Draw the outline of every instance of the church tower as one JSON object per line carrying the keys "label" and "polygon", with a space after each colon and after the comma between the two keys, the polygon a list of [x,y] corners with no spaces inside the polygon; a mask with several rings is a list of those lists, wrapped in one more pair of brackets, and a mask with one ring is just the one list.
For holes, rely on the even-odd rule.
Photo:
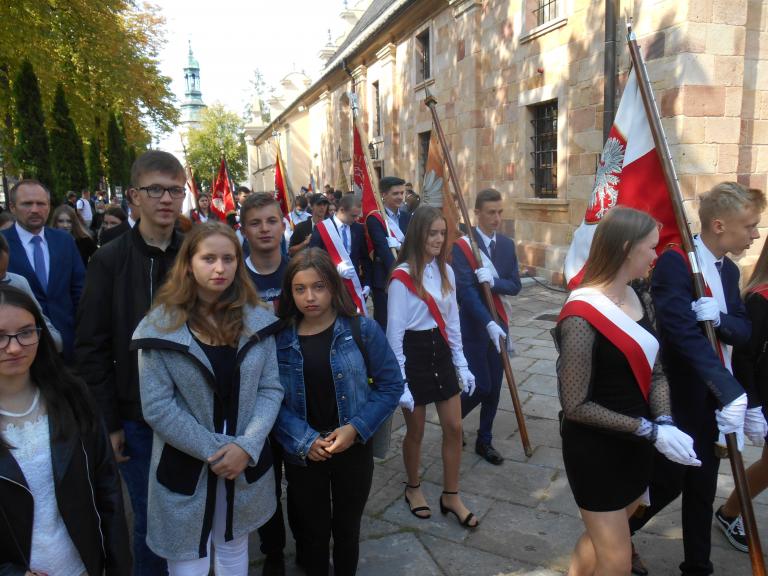
{"label": "church tower", "polygon": [[184,69],[184,75],[186,86],[185,99],[181,106],[182,115],[181,120],[182,125],[186,127],[195,126],[198,124],[201,112],[206,106],[203,102],[200,87],[200,75],[199,64],[193,55],[190,41],[189,46],[188,61],[187,65]]}

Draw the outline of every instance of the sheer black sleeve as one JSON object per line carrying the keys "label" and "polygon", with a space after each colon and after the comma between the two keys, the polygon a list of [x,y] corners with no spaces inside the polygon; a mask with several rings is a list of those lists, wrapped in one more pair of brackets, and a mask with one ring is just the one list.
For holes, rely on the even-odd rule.
{"label": "sheer black sleeve", "polygon": [[596,335],[594,328],[585,319],[575,316],[564,319],[558,326],[558,336],[560,353],[557,363],[557,370],[560,401],[566,418],[572,421],[587,425],[614,431],[632,433],[639,427],[640,419],[624,415],[599,405],[591,400],[593,364],[593,353]]}

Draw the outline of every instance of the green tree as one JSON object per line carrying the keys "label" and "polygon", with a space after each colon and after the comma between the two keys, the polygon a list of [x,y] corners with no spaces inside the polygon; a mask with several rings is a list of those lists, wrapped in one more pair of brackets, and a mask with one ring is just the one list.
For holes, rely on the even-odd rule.
{"label": "green tree", "polygon": [[89,143],[88,164],[88,176],[89,188],[92,190],[98,190],[101,186],[101,181],[104,175],[104,172],[101,157],[101,145],[99,137],[94,135]]}
{"label": "green tree", "polygon": [[246,178],[247,160],[247,154],[244,136],[244,124],[242,118],[237,114],[227,110],[220,104],[215,104],[202,111],[199,127],[190,129],[188,134],[187,157],[196,174],[200,176],[201,181],[210,186],[210,175],[218,172],[222,151],[226,157],[231,177],[236,183],[242,181]]}
{"label": "green tree", "polygon": [[52,127],[50,131],[50,139],[51,157],[55,183],[54,189],[57,199],[63,199],[69,190],[78,192],[87,187],[87,174],[83,152],[83,144],[71,117],[63,86],[60,82],[55,93],[52,111]]}
{"label": "green tree", "polygon": [[114,193],[116,186],[121,186],[125,190],[129,183],[129,174],[126,169],[127,161],[127,148],[123,133],[118,123],[117,116],[111,112],[109,119],[107,130],[107,158],[109,182]]}
{"label": "green tree", "polygon": [[15,109],[16,142],[13,155],[16,166],[22,176],[36,178],[51,188],[53,183],[51,175],[48,139],[45,127],[45,121],[38,79],[31,64],[25,60],[18,73],[13,86]]}
{"label": "green tree", "polygon": [[[15,111],[11,84],[25,61],[29,61],[37,72],[43,101],[48,107],[53,101],[57,82],[63,82],[72,119],[83,134],[89,131],[94,117],[107,116],[108,110],[120,110],[129,142],[140,147],[148,144],[151,130],[168,131],[178,122],[178,114],[169,78],[160,73],[159,56],[166,32],[165,23],[159,8],[143,1],[127,0],[66,0],[20,0],[0,2],[0,118]],[[13,136],[0,122],[0,151],[5,159],[11,158]]]}

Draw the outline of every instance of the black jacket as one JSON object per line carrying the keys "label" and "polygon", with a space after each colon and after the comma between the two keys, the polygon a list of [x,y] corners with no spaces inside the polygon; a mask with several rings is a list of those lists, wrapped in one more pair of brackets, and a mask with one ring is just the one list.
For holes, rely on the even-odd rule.
{"label": "black jacket", "polygon": [[[99,427],[98,432],[88,435],[76,434],[68,439],[55,439],[51,429],[51,453],[54,483],[59,512],[88,574],[114,576],[131,575],[131,557],[120,480],[110,445],[103,428]],[[32,541],[34,501],[26,480],[11,450],[0,446],[0,576],[22,576],[35,566],[29,567]]]}
{"label": "black jacket", "polygon": [[103,230],[100,235],[100,240],[101,246],[103,246],[122,235],[126,232],[131,230],[131,227],[127,219],[118,225],[109,229]]}
{"label": "black jacket", "polygon": [[748,395],[749,407],[763,406],[763,413],[768,413],[768,355],[766,351],[768,347],[768,299],[757,293],[748,293],[745,298],[745,305],[748,316],[752,323],[751,337],[748,344],[734,347],[732,360],[734,376],[744,387]]}
{"label": "black jacket", "polygon": [[171,243],[165,251],[146,244],[140,234],[138,222],[132,230],[123,234],[98,250],[91,259],[87,272],[85,286],[78,311],[75,345],[77,371],[90,387],[102,412],[109,432],[122,429],[122,420],[142,420],[138,378],[137,353],[129,350],[132,334],[151,306],[152,300],[173,264],[183,239],[181,234],[174,230]]}

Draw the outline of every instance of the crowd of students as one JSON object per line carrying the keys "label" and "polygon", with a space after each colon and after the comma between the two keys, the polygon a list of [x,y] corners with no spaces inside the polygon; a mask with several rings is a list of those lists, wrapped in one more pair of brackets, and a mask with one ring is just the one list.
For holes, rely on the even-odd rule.
{"label": "crowd of students", "polygon": [[[237,212],[227,224],[212,216],[209,197],[202,194],[185,234],[178,225],[185,192],[185,171],[172,154],[149,150],[133,163],[129,214],[117,215],[86,263],[78,241],[79,216],[66,206],[55,211],[49,228],[50,193],[40,181],[22,180],[9,192],[15,221],[0,240],[0,574],[186,574],[248,574],[248,535],[258,530],[266,575],[285,573],[286,530],[281,503],[284,470],[287,486],[287,522],[296,544],[296,561],[309,575],[353,575],[358,565],[360,524],[373,479],[374,454],[388,443],[389,421],[398,404],[404,413],[404,503],[417,519],[431,518],[432,510],[419,484],[427,405],[435,404],[442,432],[443,490],[437,505],[466,529],[475,530],[481,522],[462,501],[459,483],[464,416],[481,406],[474,451],[494,466],[504,463],[491,435],[502,381],[501,350],[515,353],[508,335],[509,301],[521,288],[513,241],[501,233],[503,202],[498,190],[477,192],[472,233],[480,253],[479,262],[466,235],[451,245],[446,220],[436,207],[404,208],[406,182],[393,176],[380,180],[384,213],[361,214],[360,198],[343,194],[331,215],[329,194],[313,194],[286,218],[273,194],[237,189]],[[644,212],[616,207],[599,223],[581,287],[570,294],[556,328],[564,467],[586,528],[574,551],[571,575],[642,573],[644,569],[629,536],[683,491],[684,574],[711,574],[709,529],[718,465],[713,446],[719,434],[735,432],[760,442],[768,430],[763,413],[768,249],[764,249],[748,284],[746,309],[738,291],[738,268],[725,256],[750,246],[765,202],[761,193],[727,182],[702,197],[697,248],[712,296],[695,299],[685,257],[673,247],[657,260],[651,284],[638,284],[656,258],[657,223]],[[734,496],[715,515],[730,541],[747,549]],[[754,494],[768,485],[766,452],[748,473]],[[697,321],[713,320],[722,343],[720,355],[710,350]],[[134,515],[130,547],[119,477],[126,485]],[[491,286],[495,311],[485,306],[480,284]]]}
{"label": "crowd of students", "polygon": [[[329,214],[329,193],[299,200],[289,222],[272,194],[237,189],[237,215],[226,224],[211,215],[209,197],[202,195],[185,234],[178,223],[185,192],[185,172],[173,155],[149,150],[132,167],[128,214],[113,214],[97,250],[81,241],[82,218],[66,204],[50,214],[50,191],[40,182],[22,179],[9,193],[14,223],[2,233],[0,315],[0,572],[12,574],[207,574],[212,566],[218,574],[247,574],[249,534],[258,529],[266,574],[284,574],[285,523],[280,503],[283,469],[287,480],[288,525],[296,542],[297,562],[309,574],[345,574],[357,572],[361,516],[372,484],[375,451],[389,443],[389,421],[398,404],[404,407],[408,430],[404,444],[407,506],[421,519],[432,513],[419,487],[419,457],[427,404],[435,403],[443,430],[444,491],[438,504],[468,529],[479,525],[459,496],[462,404],[460,393],[471,397],[477,386],[470,365],[482,366],[488,350],[504,345],[505,329],[490,321],[477,360],[465,357],[460,326],[461,303],[482,280],[496,282],[502,295],[519,291],[516,262],[509,283],[498,275],[494,250],[502,197],[494,190],[478,195],[478,215],[490,205],[494,214],[477,238],[491,238],[492,246],[482,245],[489,262],[476,273],[468,262],[460,290],[450,264],[445,221],[436,208],[404,209],[405,181],[392,177],[381,180],[385,214],[361,218],[360,200],[351,194],[335,198],[336,212]],[[129,550],[119,477],[126,485],[133,514],[133,550]],[[490,444],[491,417],[476,448],[491,463],[503,461]],[[498,390],[481,394],[481,402],[498,402]],[[369,317],[368,297],[373,299],[375,320]]]}

